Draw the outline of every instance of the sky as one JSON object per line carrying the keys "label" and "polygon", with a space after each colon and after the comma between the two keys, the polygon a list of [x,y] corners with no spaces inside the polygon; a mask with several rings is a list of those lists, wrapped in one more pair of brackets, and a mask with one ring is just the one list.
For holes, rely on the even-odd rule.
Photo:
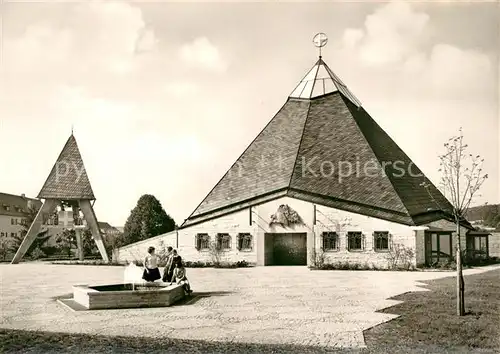
{"label": "sky", "polygon": [[462,128],[471,153],[481,155],[485,160],[484,169],[489,175],[475,204],[500,202],[499,28],[499,3],[351,2],[286,3],[270,2],[199,3],[150,1],[17,2],[0,0],[1,36],[0,93],[0,192],[37,196],[73,127],[96,198],[95,208],[98,219],[121,227],[140,196],[147,193],[155,195],[179,225],[196,207],[248,145],[281,107],[297,84],[317,60],[318,52],[311,42],[315,33],[324,31],[330,40],[323,50],[323,59],[357,97],[369,113],[434,183],[440,180],[438,155],[444,152],[443,143]]}

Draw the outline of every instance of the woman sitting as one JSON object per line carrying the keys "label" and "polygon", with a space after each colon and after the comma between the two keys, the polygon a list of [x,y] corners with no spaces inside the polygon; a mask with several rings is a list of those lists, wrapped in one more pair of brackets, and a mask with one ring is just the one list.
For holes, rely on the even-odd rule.
{"label": "woman sitting", "polygon": [[155,248],[153,247],[149,247],[148,250],[149,255],[145,257],[144,264],[144,270],[142,278],[147,281],[149,282],[153,282],[156,280],[161,278],[160,272],[158,268],[158,258],[155,254]]}
{"label": "woman sitting", "polygon": [[187,296],[188,295],[192,293],[189,282],[186,276],[186,270],[182,263],[181,257],[179,256],[176,260],[175,267],[170,285],[174,282],[177,284],[182,285]]}

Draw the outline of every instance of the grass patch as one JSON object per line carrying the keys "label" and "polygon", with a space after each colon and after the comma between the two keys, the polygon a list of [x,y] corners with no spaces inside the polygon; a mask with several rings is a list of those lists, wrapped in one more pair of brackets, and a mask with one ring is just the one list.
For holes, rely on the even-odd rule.
{"label": "grass patch", "polygon": [[96,335],[37,332],[0,329],[0,341],[3,345],[0,349],[1,353],[191,353],[278,353],[282,354],[295,353],[299,354],[326,353],[364,353],[360,350],[335,350],[323,348],[293,345],[275,345],[243,343],[227,343],[196,340],[187,340],[166,338],[116,337]]}
{"label": "grass patch", "polygon": [[430,292],[418,292],[403,294],[392,298],[404,302],[400,304],[383,310],[381,312],[402,315],[391,321],[374,327],[364,332],[366,344],[370,348],[392,348],[395,343],[411,348],[432,347],[438,348],[442,351],[455,351],[464,352],[481,349],[487,352],[496,352],[500,346],[500,317],[499,313],[500,299],[500,268],[480,274],[465,276],[465,286],[466,316],[460,317],[456,315],[455,277],[451,277],[427,282]]}

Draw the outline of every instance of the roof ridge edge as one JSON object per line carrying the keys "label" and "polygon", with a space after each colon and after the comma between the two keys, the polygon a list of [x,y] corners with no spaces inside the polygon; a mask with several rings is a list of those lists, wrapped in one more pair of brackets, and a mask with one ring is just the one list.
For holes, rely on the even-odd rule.
{"label": "roof ridge edge", "polygon": [[226,171],[205,196],[202,200],[194,209],[188,217],[184,220],[180,226],[181,227],[188,221],[203,203],[219,184],[223,179],[236,164],[245,153],[253,144],[256,140],[265,130],[271,123],[275,118],[284,108],[290,100],[289,96],[285,102],[267,123],[261,130],[247,146],[245,149],[236,159]]}
{"label": "roof ridge edge", "polygon": [[[365,134],[363,130],[349,108],[348,104],[345,103],[344,96],[346,100],[347,98],[343,93],[339,91],[341,93],[341,97],[346,105],[347,108],[352,117],[353,120],[357,126],[362,136],[370,150],[372,152],[376,159],[377,164],[381,167],[382,167],[378,157],[367,138],[366,138]],[[401,204],[406,211],[408,216],[413,219],[410,213],[398,192],[397,191],[391,179],[386,174],[384,169],[383,171],[385,176],[386,176],[393,190],[397,196]],[[358,109],[363,109],[364,113],[365,111],[369,117],[378,125],[375,121],[366,111],[362,106],[359,106]],[[386,135],[388,136],[387,132]]]}
{"label": "roof ridge edge", "polygon": [[305,133],[305,129],[309,118],[309,115],[312,103],[313,102],[309,101],[306,116],[302,130],[300,142],[299,142],[295,159],[293,167],[292,167],[290,179],[287,186],[287,190],[290,190],[292,181],[297,163],[298,159],[298,156],[300,152]]}

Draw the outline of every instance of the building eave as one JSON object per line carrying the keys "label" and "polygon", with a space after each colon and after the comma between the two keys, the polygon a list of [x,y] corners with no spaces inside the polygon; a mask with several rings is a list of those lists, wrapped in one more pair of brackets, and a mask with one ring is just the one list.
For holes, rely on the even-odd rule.
{"label": "building eave", "polygon": [[187,218],[179,228],[179,229],[183,229],[192,226],[205,222],[230,214],[243,210],[247,208],[261,204],[281,198],[287,195],[287,189],[281,189],[271,193],[229,205],[229,206],[215,210],[193,217]]}
{"label": "building eave", "polygon": [[289,197],[308,202],[324,206],[357,214],[393,222],[400,224],[411,226],[416,226],[410,216],[400,212],[384,209],[340,199],[333,198],[328,196],[320,195],[294,189],[290,189],[287,194]]}

